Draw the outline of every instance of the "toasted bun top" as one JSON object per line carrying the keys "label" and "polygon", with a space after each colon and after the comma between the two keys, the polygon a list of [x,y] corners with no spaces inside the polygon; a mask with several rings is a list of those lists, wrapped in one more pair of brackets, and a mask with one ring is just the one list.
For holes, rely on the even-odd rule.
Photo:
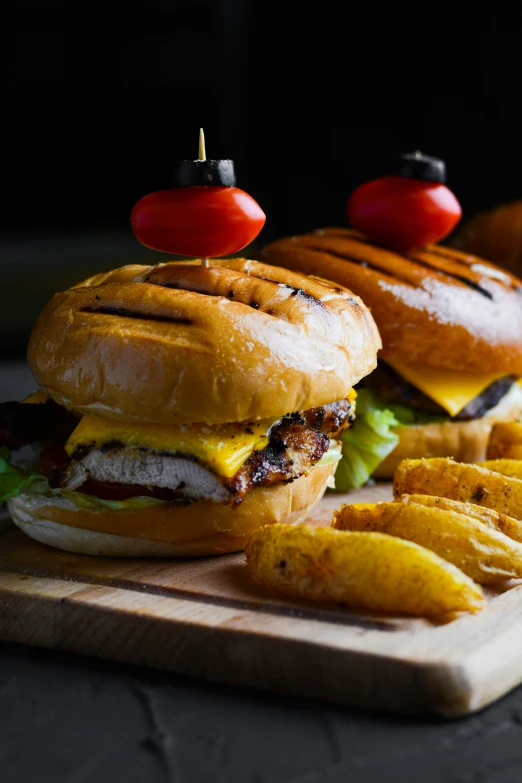
{"label": "toasted bun top", "polygon": [[165,424],[204,422],[210,424],[266,418],[317,406],[346,397],[351,387],[375,367],[380,338],[372,317],[362,301],[349,291],[286,270],[243,259],[214,262],[206,269],[197,262],[171,262],[154,266],[129,266],[96,276],[52,298],[39,317],[30,340],[28,358],[37,382],[59,403],[82,413],[97,413],[111,418]]}
{"label": "toasted bun top", "polygon": [[335,281],[355,291],[370,308],[379,328],[383,342],[382,357],[443,368],[466,370],[473,372],[501,372],[522,374],[522,282],[505,271],[482,259],[451,248],[436,245],[402,254],[374,245],[360,233],[349,229],[331,228],[304,235],[277,240],[264,248],[262,255],[268,262]]}
{"label": "toasted bun top", "polygon": [[522,275],[522,199],[501,205],[492,210],[478,213],[460,227],[452,241],[454,247],[483,257],[513,272],[518,275]]}

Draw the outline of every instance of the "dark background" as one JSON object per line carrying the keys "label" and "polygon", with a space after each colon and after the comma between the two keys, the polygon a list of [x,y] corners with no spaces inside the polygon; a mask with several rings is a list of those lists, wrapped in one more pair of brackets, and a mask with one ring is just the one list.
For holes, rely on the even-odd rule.
{"label": "dark background", "polygon": [[0,311],[1,353],[22,356],[31,325],[50,294],[97,270],[159,256],[136,243],[129,225],[131,206],[145,193],[170,187],[174,159],[197,157],[198,128],[205,127],[208,157],[232,157],[236,162],[239,185],[257,199],[267,214],[266,226],[250,252],[278,236],[346,222],[345,203],[351,190],[366,179],[387,174],[399,153],[417,149],[446,159],[450,185],[463,205],[464,216],[521,196],[520,104],[522,12],[506,16],[504,9],[458,18],[458,4],[408,12],[407,7],[332,3],[300,4],[254,0],[157,0],[132,4],[41,2],[5,3],[1,15],[3,148],[0,277],[5,296]]}
{"label": "dark background", "polygon": [[[128,3],[4,2],[0,11],[1,92],[0,353],[0,399],[25,396],[33,382],[24,363],[4,360],[23,357],[31,326],[48,296],[90,273],[126,263],[159,258],[135,241],[129,226],[130,207],[145,193],[169,187],[173,160],[197,156],[198,127],[205,127],[208,156],[234,158],[241,186],[261,202],[268,220],[252,252],[277,236],[345,222],[345,202],[352,189],[366,179],[385,174],[397,154],[418,148],[446,159],[450,185],[462,203],[466,215],[521,196],[522,147],[520,143],[522,18],[499,3],[492,8],[460,3],[417,6],[317,2],[313,4],[251,0],[170,0]],[[369,783],[377,781],[440,783],[519,783],[521,770],[522,694],[520,689],[482,713],[462,722],[442,723],[374,716],[298,700],[225,688],[128,667],[4,644],[0,648],[2,726],[0,778],[7,783],[154,781],[250,783]]]}

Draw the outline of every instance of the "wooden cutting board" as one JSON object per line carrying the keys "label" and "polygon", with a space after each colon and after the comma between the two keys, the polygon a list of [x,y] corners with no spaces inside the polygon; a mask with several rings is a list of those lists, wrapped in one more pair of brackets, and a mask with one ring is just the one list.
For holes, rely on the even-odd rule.
{"label": "wooden cutting board", "polygon": [[[272,596],[269,592],[250,583],[242,554],[199,559],[169,560],[105,559],[69,554],[40,545],[20,533],[5,514],[0,519],[0,639],[158,668],[216,681],[332,701],[341,704],[406,713],[431,713],[449,717],[471,713],[494,701],[522,682],[522,583],[500,593],[489,597],[487,608],[477,616],[466,615],[441,626],[422,619],[374,617]],[[348,500],[348,496],[328,495],[311,516],[319,524],[329,524],[333,510]],[[391,498],[391,486],[382,484],[349,494],[350,502],[368,502]]]}

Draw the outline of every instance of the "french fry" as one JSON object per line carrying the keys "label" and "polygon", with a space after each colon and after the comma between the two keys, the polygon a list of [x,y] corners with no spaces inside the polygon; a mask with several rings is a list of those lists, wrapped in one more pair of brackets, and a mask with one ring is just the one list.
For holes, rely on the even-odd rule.
{"label": "french fry", "polygon": [[279,523],[261,528],[254,533],[246,549],[249,571],[254,581],[279,592],[318,602],[340,603],[354,609],[403,615],[434,616],[460,611],[476,612],[484,607],[482,589],[457,568],[430,551],[414,543],[380,533],[370,532],[344,532],[330,528],[301,525],[297,526]]}
{"label": "french fry", "polygon": [[451,459],[434,458],[430,459],[404,460],[399,464],[394,477],[394,493],[396,497],[406,494],[427,494],[477,504],[522,521],[522,480],[508,477],[479,466],[455,462]]}
{"label": "french fry", "polygon": [[438,508],[466,515],[482,522],[491,528],[499,531],[515,541],[522,542],[522,522],[499,512],[471,503],[467,503],[446,498],[441,498],[433,496],[416,494],[417,495],[404,495],[398,498],[396,502],[403,502],[419,504],[432,508]]}
{"label": "french fry", "polygon": [[455,511],[415,502],[413,496],[404,496],[395,502],[384,502],[360,508],[356,505],[346,505],[334,514],[333,524],[338,530],[353,531],[368,531],[386,534],[413,542],[430,550],[459,568],[468,576],[480,584],[495,584],[509,579],[522,577],[522,546],[479,519]]}
{"label": "french fry", "polygon": [[522,479],[522,460],[514,459],[492,459],[477,463],[480,466],[505,476],[513,478]]}
{"label": "french fry", "polygon": [[498,422],[493,426],[490,437],[487,450],[487,456],[488,460],[501,459],[522,460],[522,423],[518,422]]}

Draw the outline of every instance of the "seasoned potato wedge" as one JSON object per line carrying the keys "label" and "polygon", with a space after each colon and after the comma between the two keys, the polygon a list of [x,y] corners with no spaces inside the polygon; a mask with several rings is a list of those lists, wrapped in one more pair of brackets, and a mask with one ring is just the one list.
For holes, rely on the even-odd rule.
{"label": "seasoned potato wedge", "polygon": [[399,464],[394,477],[394,493],[396,497],[406,494],[427,494],[481,505],[522,521],[522,480],[515,478],[509,478],[480,466],[454,462],[453,460],[444,458],[404,460]]}
{"label": "seasoned potato wedge", "polygon": [[466,515],[482,522],[491,528],[499,531],[510,538],[516,541],[522,542],[522,522],[499,512],[472,503],[468,503],[434,496],[417,494],[413,495],[404,495],[397,499],[396,502],[414,503],[426,506],[432,508],[438,508]]}
{"label": "seasoned potato wedge", "polygon": [[464,610],[475,612],[483,607],[484,601],[481,588],[456,567],[419,545],[381,533],[345,532],[328,528],[305,525],[297,526],[280,523],[264,527],[255,532],[246,548],[249,570],[254,581],[279,592],[314,601],[344,604],[352,608],[404,615],[434,616]]}
{"label": "seasoned potato wedge", "polygon": [[518,479],[522,479],[522,460],[514,459],[492,459],[477,463],[478,465],[487,469],[501,474],[502,475]]}
{"label": "seasoned potato wedge", "polygon": [[522,460],[522,423],[518,422],[498,422],[493,426],[488,445],[487,452],[487,456],[488,460],[503,459]]}
{"label": "seasoned potato wedge", "polygon": [[380,532],[416,543],[434,552],[459,568],[479,584],[495,584],[509,579],[522,577],[522,545],[516,542],[476,518],[458,512],[417,503],[407,495],[395,502],[382,502],[370,506],[344,505],[334,516],[333,525],[339,530]]}

